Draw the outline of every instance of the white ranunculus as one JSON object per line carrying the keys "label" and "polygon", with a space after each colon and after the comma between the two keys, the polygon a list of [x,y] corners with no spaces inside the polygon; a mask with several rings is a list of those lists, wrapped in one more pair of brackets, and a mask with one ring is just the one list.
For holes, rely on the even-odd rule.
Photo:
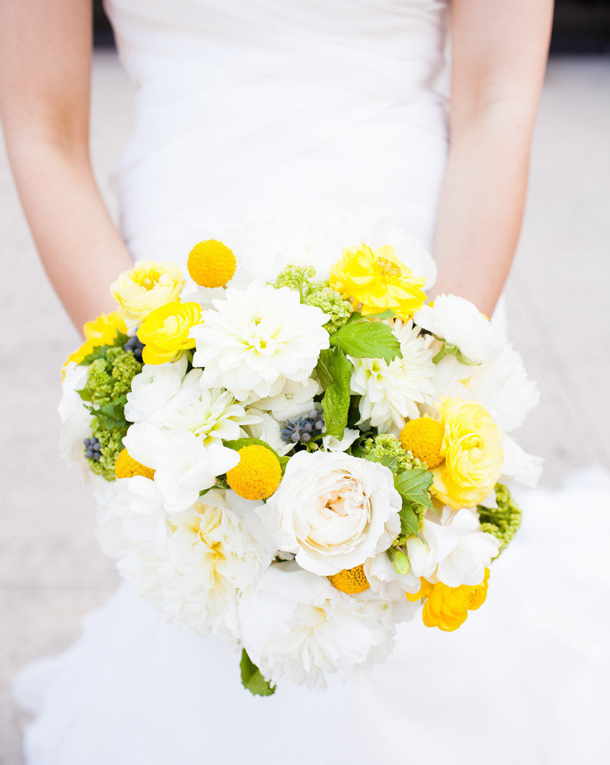
{"label": "white ranunculus", "polygon": [[277,396],[256,401],[256,408],[268,411],[279,422],[300,417],[306,414],[314,408],[314,397],[323,391],[320,384],[315,379],[310,379],[303,383],[290,382],[285,385],[281,394]]}
{"label": "white ranunculus", "polygon": [[301,569],[293,562],[273,565],[263,575],[256,586],[244,592],[238,607],[241,638],[244,646],[265,677],[276,684],[285,679],[297,684],[305,684],[313,690],[325,690],[326,674],[336,674],[345,679],[352,671],[384,660],[392,649],[395,632],[394,605],[382,599],[347,595],[334,588],[325,577],[319,577]]}
{"label": "white ranunculus", "polygon": [[477,585],[483,581],[485,570],[498,553],[500,544],[494,536],[481,531],[480,524],[476,511],[464,508],[459,510],[445,507],[440,518],[430,511],[424,520],[420,534],[428,548],[408,550],[413,573],[432,582],[440,581],[451,587],[457,587],[461,585]]}
{"label": "white ranunculus", "polygon": [[398,436],[408,418],[420,417],[419,407],[432,402],[437,395],[433,382],[435,367],[432,360],[434,354],[429,347],[429,339],[420,335],[418,328],[414,327],[412,321],[404,323],[399,320],[388,321],[401,345],[402,358],[398,358],[388,363],[380,359],[356,358],[351,359],[354,369],[351,379],[351,392],[361,396],[359,407],[361,418],[359,423],[367,423],[383,432],[389,432]]}
{"label": "white ranunculus", "polygon": [[200,492],[213,486],[216,478],[236,466],[239,461],[239,456],[236,451],[215,443],[205,446],[200,439],[190,432],[164,430],[148,423],[141,423],[131,426],[123,442],[129,453],[135,460],[155,470],[154,482],[163,496],[166,510],[170,513],[180,512],[192,506],[199,496]]}
{"label": "white ranunculus", "polygon": [[544,459],[538,456],[529,454],[509,436],[504,436],[503,443],[504,462],[502,472],[503,477],[501,480],[511,479],[516,482],[524,486],[532,488],[538,484],[543,468]]}
{"label": "white ranunculus", "polygon": [[91,416],[78,392],[86,385],[89,366],[78,366],[75,362],[69,362],[65,370],[65,375],[62,384],[62,394],[58,410],[62,424],[60,436],[60,452],[69,464],[78,464],[84,469],[88,464],[84,456],[83,440],[91,435]]}
{"label": "white ranunculus", "polygon": [[145,421],[154,422],[174,396],[179,392],[187,367],[187,360],[184,355],[179,361],[156,365],[145,364],[141,372],[132,379],[131,390],[127,395],[127,402],[125,408],[125,418],[129,421],[135,423]]}
{"label": "white ranunculus", "polygon": [[449,343],[458,347],[467,359],[475,363],[490,361],[496,358],[501,350],[501,343],[492,325],[474,305],[464,298],[452,295],[442,295],[434,299],[434,306],[424,305],[413,317],[416,324]]}
{"label": "white ranunculus", "polygon": [[388,548],[400,531],[399,512],[402,506],[401,499],[395,488],[391,471],[382,465],[342,453],[310,452],[301,451],[291,458],[279,488],[266,504],[257,510],[280,550],[296,554],[296,561],[302,568],[322,576],[328,575],[363,564],[367,559]]}
{"label": "white ranunculus", "polygon": [[193,328],[191,333],[197,344],[193,360],[195,365],[204,367],[201,383],[209,387],[223,387],[230,391],[238,401],[251,401],[280,395],[288,383],[306,383],[316,365],[320,351],[329,347],[329,334],[323,327],[328,318],[319,308],[301,304],[298,293],[287,288],[277,289],[254,281],[246,290],[226,289],[226,300],[214,300],[214,310],[206,311],[205,322]]}

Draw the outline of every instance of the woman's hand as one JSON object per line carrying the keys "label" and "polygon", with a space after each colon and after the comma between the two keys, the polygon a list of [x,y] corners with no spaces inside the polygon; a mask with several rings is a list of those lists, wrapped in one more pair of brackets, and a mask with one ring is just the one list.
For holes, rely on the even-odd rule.
{"label": "woman's hand", "polygon": [[89,156],[89,109],[92,38],[91,0],[0,0],[0,108],[9,156],[22,203],[39,252],[50,280],[74,323],[79,329],[86,320],[113,306],[107,287],[121,271],[131,267],[131,258],[107,211],[94,179]]}
{"label": "woman's hand", "polygon": [[519,238],[526,193],[531,139],[544,75],[552,18],[553,0],[452,0],[452,80],[449,160],[440,201],[435,246],[439,277],[434,293],[455,293],[470,300],[487,315],[491,316],[505,283]]}

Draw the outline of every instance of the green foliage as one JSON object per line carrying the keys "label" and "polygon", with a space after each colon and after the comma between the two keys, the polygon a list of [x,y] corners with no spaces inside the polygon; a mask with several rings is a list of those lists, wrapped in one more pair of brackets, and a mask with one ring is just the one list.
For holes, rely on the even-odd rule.
{"label": "green foliage", "polygon": [[122,440],[127,432],[127,427],[108,428],[104,427],[98,419],[94,418],[92,422],[91,434],[99,440],[101,447],[101,455],[100,460],[88,459],[89,466],[93,472],[99,475],[108,481],[113,481],[116,477],[114,468],[117,457],[123,448]]}
{"label": "green foliage", "polygon": [[400,536],[406,537],[418,534],[420,528],[420,524],[423,519],[422,508],[426,507],[420,504],[414,503],[403,498],[402,508],[399,514],[401,523],[401,529]]}
{"label": "green foliage", "polygon": [[245,649],[242,649],[242,656],[240,664],[242,685],[254,695],[263,696],[272,696],[277,688],[264,678],[258,667],[251,660]]}
{"label": "green foliage", "polygon": [[497,508],[487,508],[481,505],[477,506],[482,530],[495,536],[501,544],[498,556],[512,540],[520,527],[522,520],[522,511],[512,497],[509,490],[505,485],[498,483],[495,488]]}
{"label": "green foliage", "polygon": [[325,434],[342,439],[347,422],[350,403],[350,385],[352,366],[343,352],[337,348],[333,349],[326,349],[321,352],[316,370],[320,381],[325,391],[321,404],[325,421]]}
{"label": "green foliage", "polygon": [[350,321],[331,335],[331,346],[336,346],[348,355],[358,358],[374,358],[381,359],[389,363],[396,358],[402,358],[400,343],[394,335],[390,326],[381,322],[374,322],[367,319]]}
{"label": "green foliage", "polygon": [[311,286],[305,297],[305,302],[309,305],[320,308],[325,314],[329,316],[329,321],[323,326],[331,335],[344,325],[346,324],[352,314],[353,310],[352,304],[348,301],[343,299],[340,293],[329,286],[328,283],[318,283]]}
{"label": "green foliage", "polygon": [[428,469],[412,469],[400,473],[395,476],[395,488],[401,496],[403,500],[430,508],[432,506],[430,498],[429,491],[433,481],[433,475]]}
{"label": "green foliage", "polygon": [[93,351],[82,360],[79,365],[88,366],[94,361],[101,358],[105,358],[108,351],[112,348],[120,347],[122,348],[128,340],[128,336],[125,334],[117,330],[115,338],[112,344],[109,344],[95,347]]}

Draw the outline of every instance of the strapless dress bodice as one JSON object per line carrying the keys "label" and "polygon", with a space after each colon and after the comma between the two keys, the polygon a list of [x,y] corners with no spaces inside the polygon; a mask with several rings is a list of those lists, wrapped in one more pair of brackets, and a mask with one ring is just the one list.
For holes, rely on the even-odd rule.
{"label": "strapless dress bodice", "polygon": [[440,84],[444,70],[447,3],[439,0],[107,0],[107,8],[115,29],[120,56],[137,90],[135,128],[117,170],[124,236],[136,257],[176,257],[201,236],[218,236],[240,216],[255,207],[284,206],[321,215],[368,205],[390,210],[429,247],[446,154],[446,96]]}

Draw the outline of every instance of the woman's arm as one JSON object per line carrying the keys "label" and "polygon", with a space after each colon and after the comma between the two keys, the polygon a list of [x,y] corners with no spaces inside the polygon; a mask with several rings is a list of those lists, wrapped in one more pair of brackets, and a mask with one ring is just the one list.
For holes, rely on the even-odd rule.
{"label": "woman's arm", "polygon": [[71,318],[79,329],[86,320],[113,306],[107,288],[119,272],[132,266],[131,258],[106,209],[93,175],[89,154],[89,104],[92,25],[90,0],[0,0],[0,108],[9,156],[23,206],[47,274]]}
{"label": "woman's arm", "polygon": [[531,139],[545,70],[553,7],[553,0],[452,0],[452,81],[449,159],[441,196],[434,250],[440,273],[435,293],[455,293],[470,300],[490,317],[504,285],[517,244],[521,227],[526,193]]}

